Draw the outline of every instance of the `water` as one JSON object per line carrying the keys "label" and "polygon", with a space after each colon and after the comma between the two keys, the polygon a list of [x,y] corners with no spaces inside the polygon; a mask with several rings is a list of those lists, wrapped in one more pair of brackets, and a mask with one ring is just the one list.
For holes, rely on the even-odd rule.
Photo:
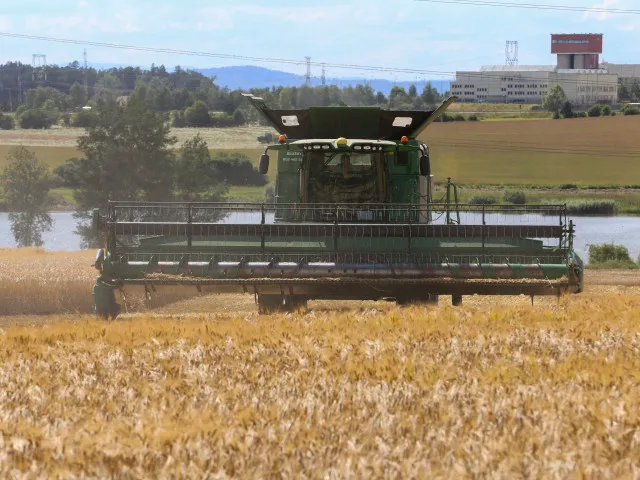
{"label": "water", "polygon": [[[574,246],[579,255],[586,260],[586,254],[589,244],[604,243],[612,243],[627,246],[633,259],[637,258],[640,253],[640,217],[630,217],[618,216],[616,217],[573,217],[577,232]],[[80,249],[80,237],[73,233],[76,227],[76,221],[73,217],[71,212],[51,212],[54,223],[52,230],[43,234],[44,248],[48,250],[59,250],[74,251]],[[487,223],[535,223],[550,224],[550,217],[508,215],[487,215]],[[16,247],[11,231],[7,213],[0,212],[0,247]],[[259,216],[247,211],[229,216],[225,221],[232,223],[246,223],[259,222]],[[482,223],[470,218],[463,218],[461,223]],[[266,221],[273,222],[273,214],[268,214]]]}

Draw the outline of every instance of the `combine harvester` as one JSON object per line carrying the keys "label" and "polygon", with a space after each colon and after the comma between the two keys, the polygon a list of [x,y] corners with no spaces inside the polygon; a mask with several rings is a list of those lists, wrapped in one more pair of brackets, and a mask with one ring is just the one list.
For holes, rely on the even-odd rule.
{"label": "combine harvester", "polygon": [[428,147],[416,138],[456,99],[452,97],[434,111],[389,111],[368,107],[315,107],[298,110],[271,110],[258,97],[246,96],[280,134],[278,144],[269,145],[260,159],[259,172],[267,174],[271,152],[277,159],[275,204],[110,202],[105,217],[94,211],[94,227],[105,234],[106,248],[98,251],[96,266],[102,274],[94,290],[98,313],[114,312],[113,284],[126,291],[137,286],[150,295],[167,288],[190,287],[196,292],[254,293],[260,312],[292,310],[304,307],[309,299],[362,300],[392,299],[400,303],[437,301],[440,295],[451,295],[453,305],[461,304],[463,295],[559,295],[583,290],[583,264],[573,249],[574,228],[563,205],[458,205],[456,187],[449,180],[443,200],[435,203]]}

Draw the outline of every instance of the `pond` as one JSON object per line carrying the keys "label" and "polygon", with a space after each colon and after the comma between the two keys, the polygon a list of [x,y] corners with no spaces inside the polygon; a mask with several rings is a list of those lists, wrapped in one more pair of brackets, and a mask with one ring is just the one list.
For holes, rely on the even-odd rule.
{"label": "pond", "polygon": [[[604,243],[612,243],[627,246],[634,261],[640,254],[640,217],[614,216],[616,217],[572,217],[576,227],[575,249],[585,261],[589,244]],[[74,233],[76,226],[76,221],[73,217],[71,212],[50,212],[54,223],[52,230],[43,234],[44,248],[48,250],[64,250],[71,251],[80,250],[80,237]],[[7,212],[0,212],[0,247],[15,247],[16,245],[12,235]],[[259,217],[248,213],[234,215],[226,220],[235,223],[247,223],[259,221]],[[487,223],[515,223],[513,215],[506,216],[494,215],[487,219]],[[535,223],[537,218],[529,216],[518,223]],[[272,221],[273,215],[268,215],[267,222]],[[548,224],[550,218],[546,218],[543,223]],[[461,222],[465,223],[464,217]]]}

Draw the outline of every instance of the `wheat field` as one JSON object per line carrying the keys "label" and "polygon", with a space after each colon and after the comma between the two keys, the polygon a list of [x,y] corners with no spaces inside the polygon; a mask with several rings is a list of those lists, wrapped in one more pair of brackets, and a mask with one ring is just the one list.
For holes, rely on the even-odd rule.
{"label": "wheat field", "polygon": [[[283,315],[257,315],[250,296],[206,296],[169,303],[147,312],[126,314],[116,322],[101,322],[79,312],[48,315],[6,315],[0,320],[0,477],[241,478],[478,478],[640,478],[640,410],[637,403],[640,386],[640,280],[634,271],[619,276],[601,271],[589,273],[587,293],[556,299],[500,298],[472,297],[457,309],[448,305],[399,307],[385,302],[312,302],[309,311]],[[0,252],[0,305],[5,305],[11,275],[23,274],[22,286],[35,304],[51,302],[56,293],[65,290],[78,301],[88,290],[72,292],[73,281],[92,283],[92,253],[53,253],[32,249]],[[40,281],[30,268],[47,264]],[[58,283],[47,282],[57,273]]]}

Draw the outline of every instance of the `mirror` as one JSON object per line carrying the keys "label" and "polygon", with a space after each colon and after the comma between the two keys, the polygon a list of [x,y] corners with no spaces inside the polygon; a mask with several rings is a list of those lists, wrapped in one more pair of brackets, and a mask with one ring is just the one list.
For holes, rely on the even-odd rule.
{"label": "mirror", "polygon": [[429,176],[431,175],[430,164],[430,159],[428,155],[429,154],[425,154],[420,157],[420,175],[425,176]]}
{"label": "mirror", "polygon": [[264,175],[268,173],[269,165],[269,158],[268,154],[265,153],[260,156],[259,163],[259,173]]}

